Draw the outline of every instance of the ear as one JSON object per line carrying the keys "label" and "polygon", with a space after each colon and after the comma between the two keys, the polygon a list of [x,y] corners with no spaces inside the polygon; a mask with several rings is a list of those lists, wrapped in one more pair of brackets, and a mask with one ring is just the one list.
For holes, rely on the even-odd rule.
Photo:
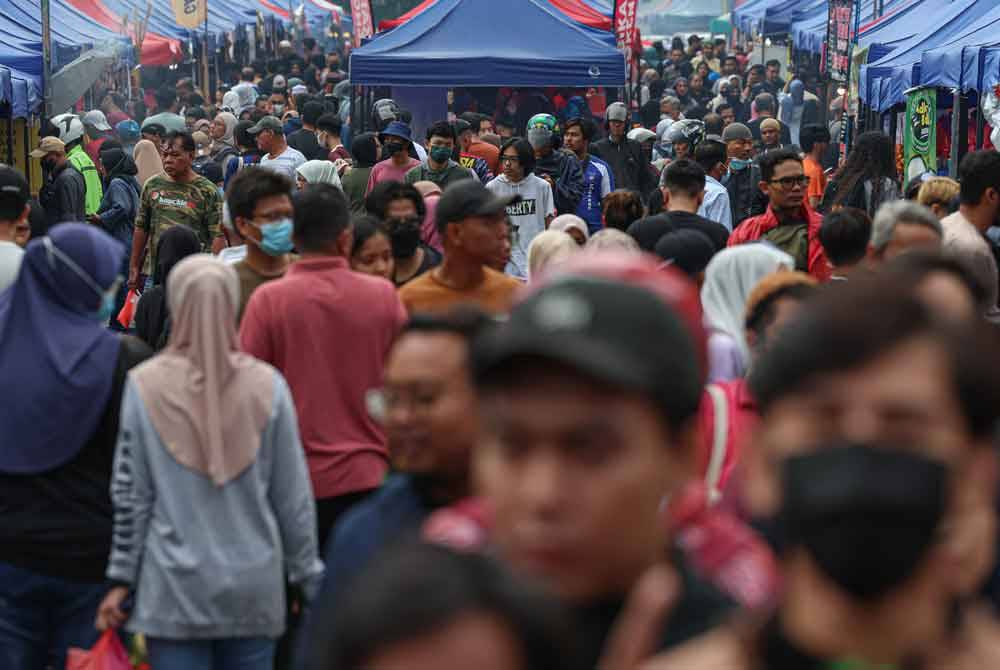
{"label": "ear", "polygon": [[663,198],[663,206],[664,210],[665,210],[670,200],[670,194],[669,190],[665,187],[660,186],[660,190]]}
{"label": "ear", "polygon": [[31,208],[30,202],[26,203],[24,209],[21,214],[16,221],[18,223],[23,223],[28,220],[30,214]]}
{"label": "ear", "polygon": [[353,244],[353,228],[349,226],[341,232],[337,239],[336,243],[339,253],[346,258],[350,258],[350,254]]}
{"label": "ear", "polygon": [[770,190],[770,185],[767,181],[763,181],[758,182],[758,187],[769,199],[771,195]]}

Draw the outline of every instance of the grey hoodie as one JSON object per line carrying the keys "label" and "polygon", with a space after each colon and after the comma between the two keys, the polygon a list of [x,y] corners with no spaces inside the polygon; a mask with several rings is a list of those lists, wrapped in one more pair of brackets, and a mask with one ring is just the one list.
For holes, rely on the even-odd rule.
{"label": "grey hoodie", "polygon": [[290,582],[302,585],[308,597],[317,591],[324,567],[318,558],[314,502],[290,391],[282,376],[275,371],[273,409],[255,462],[240,475],[218,488],[211,479],[178,463],[166,448],[146,412],[141,397],[130,380],[124,392],[111,492],[115,512],[113,545],[107,571],[108,579],[129,584],[137,590],[135,606],[126,627],[129,631],[178,640],[280,636],[285,628],[285,574]]}

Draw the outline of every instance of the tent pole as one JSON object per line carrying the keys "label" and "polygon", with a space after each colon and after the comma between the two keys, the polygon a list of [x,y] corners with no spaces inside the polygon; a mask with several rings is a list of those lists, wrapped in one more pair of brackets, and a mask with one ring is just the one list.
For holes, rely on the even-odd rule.
{"label": "tent pole", "polygon": [[967,118],[965,102],[965,98],[961,90],[956,88],[953,92],[953,99],[951,133],[951,148],[949,160],[949,175],[953,178],[957,178],[959,162],[966,152],[965,147],[967,140]]}
{"label": "tent pole", "polygon": [[975,123],[975,150],[980,150],[984,146],[985,119],[982,106],[983,98],[983,94],[980,90],[977,96],[978,98],[977,103]]}
{"label": "tent pole", "polygon": [[41,0],[40,4],[41,10],[42,35],[41,36],[43,52],[43,111],[46,118],[51,117],[51,92],[50,88],[51,70],[51,47],[50,24],[50,0]]}

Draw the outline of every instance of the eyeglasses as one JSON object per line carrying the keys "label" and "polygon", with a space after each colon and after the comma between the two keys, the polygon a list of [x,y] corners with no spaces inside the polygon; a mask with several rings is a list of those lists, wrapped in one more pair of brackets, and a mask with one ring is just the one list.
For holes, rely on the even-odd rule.
{"label": "eyeglasses", "polygon": [[806,175],[800,175],[798,176],[785,177],[778,179],[772,180],[768,183],[776,184],[780,184],[783,189],[788,190],[793,188],[796,186],[806,187],[810,182],[810,177]]}
{"label": "eyeglasses", "polygon": [[505,155],[500,157],[500,161],[503,163],[519,163],[520,161],[519,156],[509,156]]}

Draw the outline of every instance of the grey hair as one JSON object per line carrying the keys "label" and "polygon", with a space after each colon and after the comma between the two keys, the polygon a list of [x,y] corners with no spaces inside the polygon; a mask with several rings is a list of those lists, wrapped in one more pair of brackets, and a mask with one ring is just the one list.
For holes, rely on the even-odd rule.
{"label": "grey hair", "polygon": [[661,103],[666,102],[671,105],[671,108],[675,109],[679,108],[680,104],[680,100],[675,96],[668,95],[661,98]]}
{"label": "grey hair", "polygon": [[585,250],[589,253],[599,253],[605,251],[619,251],[641,253],[641,249],[637,241],[632,237],[623,231],[613,228],[605,228],[592,235],[586,245]]}
{"label": "grey hair", "polygon": [[943,231],[940,221],[929,208],[912,201],[896,200],[884,204],[879,207],[875,215],[872,226],[871,246],[876,250],[883,250],[893,238],[896,227],[901,223],[924,226],[936,232],[938,236],[943,237]]}

